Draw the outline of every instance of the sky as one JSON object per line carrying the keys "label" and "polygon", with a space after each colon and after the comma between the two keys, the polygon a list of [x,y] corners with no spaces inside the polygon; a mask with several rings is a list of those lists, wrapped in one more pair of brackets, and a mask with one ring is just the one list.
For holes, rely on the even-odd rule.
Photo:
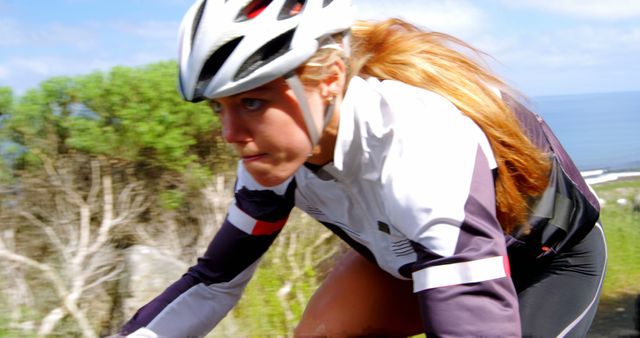
{"label": "sky", "polygon": [[[640,0],[358,0],[353,0],[360,19],[383,19],[390,16],[399,17],[427,29],[444,32],[460,38],[490,55],[488,65],[496,73],[527,96],[539,96],[622,91],[640,91]],[[71,76],[107,70],[116,65],[137,66],[176,58],[177,32],[181,17],[194,0],[0,0],[0,86],[10,86],[16,95],[21,95],[42,81],[54,76]]]}

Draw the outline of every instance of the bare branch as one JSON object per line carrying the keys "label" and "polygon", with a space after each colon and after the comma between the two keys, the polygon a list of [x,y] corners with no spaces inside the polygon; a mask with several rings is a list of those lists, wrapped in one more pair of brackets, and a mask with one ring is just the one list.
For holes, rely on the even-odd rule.
{"label": "bare branch", "polygon": [[118,201],[118,215],[112,222],[114,226],[131,222],[151,206],[151,201],[147,199],[144,193],[140,192],[134,192],[133,189],[136,188],[137,184],[130,184],[119,194]]}
{"label": "bare branch", "polygon": [[97,338],[97,336],[90,324],[85,314],[85,312],[80,309],[77,305],[76,300],[72,300],[68,297],[65,302],[65,307],[74,318],[76,322],[79,326],[82,333],[84,337],[89,338]]}
{"label": "bare branch", "polygon": [[66,315],[66,310],[62,307],[57,307],[52,310],[44,317],[38,330],[38,336],[46,336],[52,333],[53,330],[59,321]]}
{"label": "bare branch", "polygon": [[[63,317],[69,315],[75,320],[83,337],[96,337],[85,308],[87,290],[98,288],[106,282],[118,278],[124,267],[113,254],[109,240],[115,226],[134,222],[136,218],[151,205],[140,183],[130,183],[117,193],[117,183],[113,183],[109,165],[94,159],[90,162],[91,186],[76,186],[77,162],[60,160],[56,162],[41,154],[47,180],[30,179],[24,198],[19,201],[19,208],[15,215],[28,221],[29,225],[41,230],[46,235],[45,240],[40,242],[56,250],[53,259],[61,262],[60,266],[49,263],[28,253],[22,253],[0,236],[0,261],[11,262],[11,267],[18,266],[38,271],[44,280],[51,283],[59,302],[56,309],[49,309],[42,313],[44,317],[38,331],[42,334],[50,334]],[[179,230],[172,228],[171,235],[177,238]],[[102,217],[98,224],[95,220],[96,214]]]}
{"label": "bare branch", "polygon": [[55,167],[53,161],[46,156],[40,152],[34,151],[34,152],[43,162],[44,167],[47,174],[51,183],[56,187],[64,191],[66,195],[70,202],[78,206],[84,205],[85,203],[81,196],[71,189],[69,185],[64,184],[63,177]]}
{"label": "bare branch", "polygon": [[100,189],[100,175],[101,177],[100,162],[97,160],[91,160],[91,181],[90,190],[87,197],[87,203],[90,205],[94,205],[96,202],[98,193]]}
{"label": "bare branch", "polygon": [[[16,327],[20,326],[20,322],[22,318],[22,308],[25,307],[30,308],[34,306],[33,295],[20,266],[18,266],[7,264],[3,264],[5,276],[12,276],[4,280],[8,284],[1,288],[6,298],[10,303],[8,308],[9,308],[11,312],[9,318],[11,321],[10,325]],[[8,250],[15,251],[15,229],[7,229],[2,232],[4,242]]]}
{"label": "bare branch", "polygon": [[134,227],[134,233],[138,240],[138,242],[143,243],[149,246],[156,247],[160,246],[159,245],[152,235],[151,236],[144,225],[138,225]]}
{"label": "bare branch", "polygon": [[[99,227],[97,236],[94,240],[92,245],[87,248],[87,254],[92,254],[98,251],[108,240],[109,232],[113,225],[113,200],[112,181],[110,172],[102,177],[103,205],[102,221]],[[92,170],[99,170],[99,166],[92,164]]]}
{"label": "bare branch", "polygon": [[84,287],[83,290],[84,291],[88,290],[104,283],[112,280],[117,279],[118,275],[124,270],[124,266],[123,264],[119,264],[107,274],[102,274],[102,270],[97,272],[96,275],[100,276],[99,278]]}
{"label": "bare branch", "polygon": [[53,284],[54,288],[59,296],[63,296],[67,294],[67,290],[62,280],[49,265],[41,263],[30,258],[26,256],[18,254],[14,252],[9,251],[4,244],[4,240],[0,237],[0,257],[4,257],[8,260],[23,264],[40,271],[44,274],[49,281]]}
{"label": "bare branch", "polygon": [[286,281],[282,287],[278,290],[276,294],[280,302],[282,308],[284,312],[286,321],[291,323],[294,319],[294,315],[288,300],[288,296],[292,289],[292,284],[290,281]]}
{"label": "bare branch", "polygon": [[36,226],[42,229],[47,236],[49,240],[60,254],[66,259],[70,259],[67,247],[63,243],[60,238],[51,227],[42,222],[38,219],[32,214],[22,210],[23,211],[19,211],[19,215],[25,218],[30,222]]}
{"label": "bare branch", "polygon": [[339,251],[338,247],[333,247],[324,255],[318,258],[313,258],[313,253],[315,253],[319,247],[320,247],[331,238],[334,236],[332,232],[326,231],[318,237],[318,239],[306,250],[304,254],[305,258],[305,267],[314,267],[321,263],[326,259],[332,256]]}
{"label": "bare branch", "polygon": [[294,276],[294,279],[298,278],[302,273],[301,269],[295,259],[295,254],[297,250],[297,245],[298,233],[289,233],[289,247],[286,256],[288,262],[292,272],[292,276]]}

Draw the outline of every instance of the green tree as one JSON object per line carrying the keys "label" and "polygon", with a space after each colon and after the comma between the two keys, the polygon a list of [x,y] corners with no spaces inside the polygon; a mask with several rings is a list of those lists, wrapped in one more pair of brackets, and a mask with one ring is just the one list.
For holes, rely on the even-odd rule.
{"label": "green tree", "polygon": [[3,191],[2,187],[10,177],[9,167],[10,163],[7,163],[9,158],[15,147],[15,145],[8,140],[5,135],[4,121],[8,119],[11,113],[13,102],[13,93],[10,87],[0,87],[0,191]]}
{"label": "green tree", "polygon": [[[26,304],[21,296],[8,287],[0,293],[0,305],[4,293],[10,294],[11,308],[33,310],[28,314],[14,312],[19,321],[35,320],[41,333],[53,332],[70,321],[72,330],[90,338],[94,329],[109,311],[92,308],[92,317],[84,313],[90,302],[100,296],[104,305],[120,295],[107,296],[104,285],[118,272],[119,249],[138,242],[136,226],[149,233],[162,233],[166,224],[175,224],[176,233],[182,235],[175,245],[193,250],[191,244],[201,232],[199,223],[188,210],[193,207],[193,199],[208,182],[212,171],[221,172],[228,170],[231,157],[219,141],[217,117],[205,103],[195,104],[184,102],[176,91],[176,62],[163,62],[138,68],[116,67],[107,72],[96,72],[83,76],[50,78],[15,100],[9,88],[0,90],[1,138],[25,150],[10,168],[16,183],[11,189],[0,189],[0,222],[3,226],[0,238],[0,261],[12,263],[0,271],[10,285],[29,285],[24,292],[38,299],[38,304]],[[50,295],[45,299],[38,297],[40,293]],[[20,281],[18,270],[25,275]]]}
{"label": "green tree", "polygon": [[0,118],[4,115],[9,114],[13,103],[13,93],[10,87],[0,87]]}
{"label": "green tree", "polygon": [[21,99],[16,108],[16,113],[11,119],[10,127],[13,131],[13,139],[31,149],[37,149],[47,154],[66,153],[71,150],[118,159],[165,169],[181,171],[198,160],[208,158],[221,148],[216,146],[216,130],[220,127],[217,118],[205,104],[184,103],[175,89],[176,69],[174,62],[163,62],[139,68],[116,67],[107,73],[98,72],[74,78],[56,77],[43,82],[38,89],[31,90]]}
{"label": "green tree", "polygon": [[56,77],[43,82],[38,89],[29,90],[24,96],[17,100],[12,110],[12,114],[5,121],[5,132],[8,139],[29,149],[18,168],[24,168],[34,161],[37,162],[31,151],[42,153],[52,157],[61,152],[66,153],[65,138],[69,135],[62,123],[69,115],[68,107],[70,102],[70,93],[72,86],[72,79],[65,77]]}
{"label": "green tree", "polygon": [[199,147],[207,147],[212,145],[214,132],[218,127],[218,121],[205,104],[192,104],[183,102],[175,89],[176,69],[174,62],[164,62],[137,69],[122,67],[116,67],[107,75],[96,73],[77,79],[74,92],[76,105],[71,106],[73,118],[67,119],[65,125],[70,131],[70,138],[66,141],[71,147],[91,153],[96,153],[114,157],[120,157],[131,162],[145,162],[150,165],[181,171],[197,160],[196,149],[203,152]]}
{"label": "green tree", "polygon": [[104,157],[119,163],[129,163],[135,174],[154,182],[166,207],[177,207],[190,188],[198,187],[211,176],[211,170],[218,172],[228,171],[233,165],[233,158],[222,144],[219,135],[219,122],[206,103],[194,104],[183,101],[176,89],[177,68],[174,61],[166,61],[138,68],[116,67],[106,73],[98,72],[73,78],[67,77],[56,77],[45,81],[36,89],[30,90],[17,103],[14,114],[8,121],[11,139],[29,149],[22,162],[23,169],[39,163],[38,157],[32,155],[37,151],[52,158],[59,154],[75,152]]}

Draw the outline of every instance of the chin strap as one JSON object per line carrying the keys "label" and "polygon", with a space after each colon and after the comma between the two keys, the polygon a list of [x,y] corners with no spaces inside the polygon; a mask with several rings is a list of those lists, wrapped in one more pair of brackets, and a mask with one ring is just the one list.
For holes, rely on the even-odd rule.
{"label": "chin strap", "polygon": [[323,125],[321,126],[317,126],[314,121],[302,83],[294,71],[284,76],[285,81],[292,90],[299,104],[312,145],[313,146],[317,145],[322,132],[331,119],[335,110],[334,99],[329,100],[325,111]]}
{"label": "chin strap", "polygon": [[[315,147],[318,143],[322,132],[333,116],[335,109],[335,97],[331,97],[327,102],[324,115],[323,126],[317,126],[314,121],[302,83],[294,70],[284,75],[284,79],[293,92],[300,106],[312,146]],[[331,49],[343,51],[345,60],[349,57],[351,52],[349,47],[350,35],[350,31],[344,32],[342,43],[338,43],[330,36],[319,42],[320,49]],[[307,63],[307,65],[319,66],[322,67],[323,65],[315,63]]]}

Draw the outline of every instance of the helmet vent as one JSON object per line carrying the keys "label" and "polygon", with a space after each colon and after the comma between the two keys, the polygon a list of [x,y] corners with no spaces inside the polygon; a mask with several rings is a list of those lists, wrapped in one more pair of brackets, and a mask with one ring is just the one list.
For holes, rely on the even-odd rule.
{"label": "helmet vent", "polygon": [[236,81],[249,75],[259,68],[289,51],[291,41],[295,31],[295,28],[294,28],[273,39],[258,50],[248,58],[243,65],[239,68],[238,72],[234,78]]}
{"label": "helmet vent", "polygon": [[226,43],[221,47],[217,49],[215,53],[212,54],[203,66],[199,76],[195,91],[197,96],[201,96],[203,93],[208,83],[216,74],[220,68],[241,41],[243,37],[239,37]]}
{"label": "helmet vent", "polygon": [[200,5],[195,15],[193,25],[192,24],[191,41],[191,42],[193,46],[193,41],[195,37],[198,28],[201,20],[204,8],[206,4],[207,0],[204,0]]}
{"label": "helmet vent", "polygon": [[278,16],[278,20],[281,20],[289,18],[294,16],[302,12],[303,7],[305,3],[305,0],[287,0],[283,6]]}
{"label": "helmet vent", "polygon": [[254,0],[247,5],[243,8],[235,19],[236,22],[241,22],[249,20],[255,18],[271,4],[272,0]]}

